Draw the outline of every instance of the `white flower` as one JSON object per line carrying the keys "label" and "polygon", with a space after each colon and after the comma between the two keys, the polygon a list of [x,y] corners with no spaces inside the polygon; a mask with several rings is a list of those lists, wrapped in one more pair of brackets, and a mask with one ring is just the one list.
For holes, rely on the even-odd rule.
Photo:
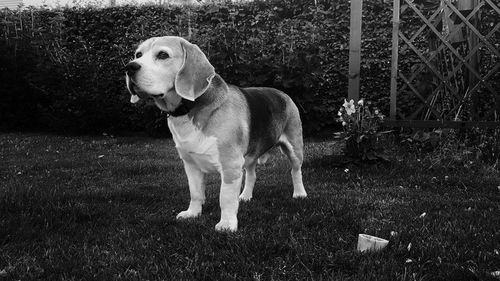
{"label": "white flower", "polygon": [[344,171],[346,173],[350,172],[348,171],[350,170],[346,168]]}
{"label": "white flower", "polygon": [[378,115],[379,114],[379,110],[377,109],[374,111],[375,115]]}
{"label": "white flower", "polygon": [[339,111],[338,114],[338,116],[342,116],[342,112]]}
{"label": "white flower", "polygon": [[348,103],[346,99],[343,105],[345,109],[347,114],[350,115],[356,112],[355,106],[354,104],[354,100],[351,99]]}
{"label": "white flower", "polygon": [[347,124],[344,120],[342,123],[343,126],[346,126]]}
{"label": "white flower", "polygon": [[364,105],[364,101],[365,100],[361,99],[358,101],[358,105],[363,106]]}

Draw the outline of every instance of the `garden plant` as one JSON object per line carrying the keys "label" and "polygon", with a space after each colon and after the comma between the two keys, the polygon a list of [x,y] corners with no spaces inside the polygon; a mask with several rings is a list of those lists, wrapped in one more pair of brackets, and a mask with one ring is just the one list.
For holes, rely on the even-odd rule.
{"label": "garden plant", "polygon": [[388,157],[383,152],[383,148],[379,143],[383,135],[392,131],[382,131],[384,116],[377,107],[370,111],[371,102],[366,102],[362,99],[356,103],[351,99],[349,102],[345,99],[343,105],[338,112],[338,121],[342,123],[343,131],[336,133],[337,138],[344,140],[345,144],[345,156],[354,160],[368,161],[383,160],[388,161]]}

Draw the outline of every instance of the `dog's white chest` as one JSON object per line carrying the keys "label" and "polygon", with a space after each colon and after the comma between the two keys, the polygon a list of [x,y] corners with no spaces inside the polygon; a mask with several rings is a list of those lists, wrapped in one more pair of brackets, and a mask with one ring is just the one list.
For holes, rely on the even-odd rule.
{"label": "dog's white chest", "polygon": [[197,127],[193,124],[192,120],[187,116],[181,116],[183,117],[169,118],[168,123],[171,132],[178,151],[180,156],[184,161],[195,164],[205,173],[212,172],[219,172],[221,167],[219,159],[219,152],[217,144],[217,139],[213,136],[207,136]]}

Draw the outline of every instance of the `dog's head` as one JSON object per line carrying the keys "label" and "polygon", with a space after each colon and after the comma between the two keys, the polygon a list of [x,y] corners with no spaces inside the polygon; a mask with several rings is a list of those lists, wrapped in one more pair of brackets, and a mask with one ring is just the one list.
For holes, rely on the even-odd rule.
{"label": "dog's head", "polygon": [[193,101],[205,92],[209,86],[212,78],[215,76],[215,70],[199,47],[179,37],[168,36],[164,37],[157,37],[151,38],[140,44],[135,53],[135,58],[125,66],[127,87],[131,95],[131,102],[137,102],[141,98],[153,98],[157,106],[164,111],[172,112],[180,105],[182,98]]}

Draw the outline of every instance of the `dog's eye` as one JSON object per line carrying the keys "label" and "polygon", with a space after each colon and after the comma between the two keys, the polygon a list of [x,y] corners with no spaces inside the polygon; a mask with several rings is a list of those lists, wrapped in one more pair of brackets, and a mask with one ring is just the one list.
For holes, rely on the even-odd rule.
{"label": "dog's eye", "polygon": [[141,52],[137,52],[135,55],[136,58],[140,58],[142,55],[142,53]]}
{"label": "dog's eye", "polygon": [[164,51],[161,51],[157,54],[157,58],[161,60],[168,59],[170,57],[168,53]]}

